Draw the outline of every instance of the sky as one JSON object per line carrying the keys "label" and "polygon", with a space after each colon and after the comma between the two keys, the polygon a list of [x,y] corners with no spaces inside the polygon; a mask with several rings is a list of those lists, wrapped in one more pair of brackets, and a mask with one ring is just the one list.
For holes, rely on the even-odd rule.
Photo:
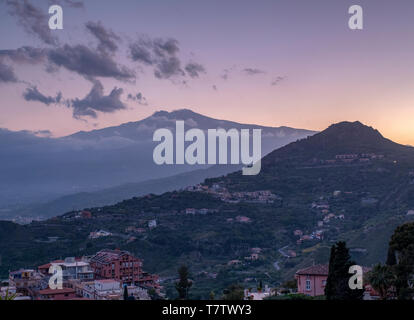
{"label": "sky", "polygon": [[[142,119],[159,110],[169,111],[186,108],[211,117],[244,123],[321,130],[336,122],[358,120],[379,130],[387,137],[399,143],[414,145],[414,89],[414,2],[410,0],[262,0],[258,1],[236,0],[122,0],[0,0],[0,128],[48,132],[57,137],[83,130],[91,130]],[[364,30],[350,30],[348,8],[356,3],[363,8]],[[63,9],[63,30],[50,30],[48,9],[51,4],[59,4]]]}

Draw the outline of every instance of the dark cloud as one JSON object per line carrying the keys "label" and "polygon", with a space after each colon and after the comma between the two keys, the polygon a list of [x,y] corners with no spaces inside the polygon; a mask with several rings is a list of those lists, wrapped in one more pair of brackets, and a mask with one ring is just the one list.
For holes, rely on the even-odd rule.
{"label": "dark cloud", "polygon": [[154,74],[157,78],[162,79],[167,79],[172,77],[173,76],[184,76],[185,74],[183,70],[181,68],[181,64],[180,60],[176,57],[173,56],[168,58],[163,59],[158,63],[154,72]]}
{"label": "dark cloud", "polygon": [[247,68],[243,69],[243,72],[248,75],[252,75],[263,74],[266,72],[264,71],[259,69],[253,68]]}
{"label": "dark cloud", "polygon": [[11,83],[16,82],[18,81],[16,76],[12,68],[9,66],[3,63],[1,59],[0,61],[0,83]]}
{"label": "dark cloud", "polygon": [[98,39],[99,43],[98,48],[98,50],[104,51],[108,51],[114,53],[118,48],[117,42],[120,41],[120,37],[110,30],[107,30],[100,22],[94,23],[96,22],[88,22],[87,24],[86,22],[86,27],[89,32]]}
{"label": "dark cloud", "polygon": [[282,78],[282,76],[278,76],[272,80],[271,85],[274,86],[278,85],[278,84],[286,79],[287,78],[283,76]]}
{"label": "dark cloud", "polygon": [[138,93],[134,95],[132,94],[128,94],[128,100],[131,100],[137,102],[141,105],[148,105],[147,100],[142,94],[143,93]]}
{"label": "dark cloud", "polygon": [[206,73],[204,66],[200,65],[202,64],[194,63],[188,63],[185,68],[186,71],[191,78],[198,78],[201,73]]}
{"label": "dark cloud", "polygon": [[216,85],[213,85],[212,87],[214,91],[218,91],[218,89]]}
{"label": "dark cloud", "polygon": [[103,52],[98,53],[83,45],[70,46],[66,44],[62,47],[49,50],[48,57],[51,62],[58,66],[60,66],[86,77],[101,77],[114,78],[125,81],[134,79],[135,75],[133,71],[123,66],[118,65],[113,59],[113,58]]}
{"label": "dark cloud", "polygon": [[49,4],[51,5],[55,4],[62,5],[66,5],[73,8],[84,8],[84,4],[83,1],[77,0],[79,1],[73,0],[49,0]]}
{"label": "dark cloud", "polygon": [[7,58],[16,63],[38,64],[46,61],[47,57],[47,49],[36,48],[27,46],[12,50],[0,50],[0,57]]}
{"label": "dark cloud", "polygon": [[120,110],[126,109],[126,107],[120,99],[124,89],[115,87],[106,97],[104,94],[104,89],[102,84],[99,80],[94,80],[93,86],[91,90],[85,98],[81,99],[76,98],[70,101],[67,105],[73,108],[73,118],[79,119],[86,116],[94,118],[97,118],[97,112],[110,113]]}
{"label": "dark cloud", "polygon": [[191,78],[198,77],[200,73],[205,73],[205,70],[203,66],[197,63],[192,63],[186,64],[185,71],[181,68],[182,63],[178,55],[180,50],[178,41],[172,38],[164,39],[159,38],[153,39],[146,37],[145,38],[141,38],[130,44],[129,48],[130,50],[130,56],[132,60],[154,68],[154,76],[160,79],[168,79],[177,76],[186,76],[186,71]]}
{"label": "dark cloud", "polygon": [[35,101],[40,102],[47,105],[61,103],[62,99],[62,95],[60,92],[55,96],[57,97],[47,96],[39,92],[36,86],[33,87],[25,89],[27,90],[23,93],[24,100],[29,101]]}
{"label": "dark cloud", "polygon": [[159,39],[161,38],[154,39],[142,38],[137,41],[130,44],[130,56],[133,61],[154,67],[154,74],[157,78],[166,79],[174,76],[185,75],[184,71],[181,68],[181,62],[177,55],[179,51],[178,41],[174,39]]}
{"label": "dark cloud", "polygon": [[51,72],[56,71],[57,67],[62,67],[66,69],[77,73],[87,78],[92,77],[102,77],[113,78],[124,81],[136,79],[133,71],[124,66],[120,66],[115,62],[113,57],[109,55],[104,51],[98,52],[83,45],[70,46],[69,44],[62,47],[47,49],[30,47],[28,46],[13,50],[0,50],[0,58],[4,58],[16,63],[39,64],[44,63],[47,71]]}
{"label": "dark cloud", "polygon": [[9,13],[17,18],[19,23],[22,25],[26,32],[35,35],[45,43],[51,45],[56,45],[58,42],[57,38],[53,35],[48,25],[49,17],[47,14],[31,4],[28,0],[5,0],[6,3],[9,9]]}

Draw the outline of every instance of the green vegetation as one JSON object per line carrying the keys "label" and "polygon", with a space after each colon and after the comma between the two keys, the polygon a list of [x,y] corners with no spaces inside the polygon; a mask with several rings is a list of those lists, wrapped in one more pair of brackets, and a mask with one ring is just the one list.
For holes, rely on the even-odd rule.
{"label": "green vegetation", "polygon": [[184,300],[188,299],[189,295],[189,291],[192,285],[192,280],[191,282],[188,278],[188,268],[185,266],[181,266],[178,271],[179,275],[179,280],[176,284],[175,286],[178,293],[178,298],[182,300]]}
{"label": "green vegetation", "polygon": [[[398,230],[388,249],[389,240],[397,226],[414,220],[414,215],[407,215],[408,210],[414,210],[414,149],[392,143],[373,130],[356,124],[349,128],[333,127],[322,133],[274,151],[263,159],[261,173],[256,176],[244,176],[239,172],[205,181],[204,186],[216,184],[230,192],[268,190],[284,199],[273,203],[227,203],[210,193],[178,191],[132,198],[113,205],[87,209],[93,214],[91,219],[79,217],[76,212],[69,212],[64,215],[28,225],[19,225],[9,222],[0,222],[0,277],[7,278],[9,270],[35,267],[53,260],[73,256],[91,255],[104,248],[122,248],[143,259],[145,272],[160,274],[168,298],[173,299],[177,297],[175,285],[177,266],[186,265],[191,269],[192,284],[188,299],[210,299],[212,290],[218,298],[225,289],[236,283],[246,288],[257,288],[261,286],[280,287],[283,282],[292,278],[297,270],[315,264],[328,263],[332,244],[338,241],[347,241],[350,258],[365,266],[371,266],[394,258],[393,265],[403,277],[409,277],[406,267],[412,265],[413,240],[407,227]],[[325,163],[336,155],[346,153],[374,153],[384,156],[365,161]],[[101,229],[111,232],[112,236],[90,239],[88,234]],[[186,208],[211,209],[207,214],[186,214]],[[409,296],[409,288],[404,281],[398,285],[399,295]],[[260,248],[258,259],[248,259],[254,248]],[[310,237],[302,241],[293,232],[297,230]],[[321,229],[323,236],[319,239],[309,235]],[[157,228],[148,228],[148,221],[157,220]],[[328,213],[316,207],[321,204],[327,206]],[[237,220],[241,216],[250,218],[248,222]],[[404,257],[397,265],[395,256]],[[236,259],[239,263],[228,263]],[[326,220],[329,214],[335,215]]]}
{"label": "green vegetation", "polygon": [[345,242],[338,242],[332,246],[329,264],[329,271],[325,289],[325,293],[327,300],[362,300],[364,289],[351,289],[348,283],[350,278],[349,269],[351,266],[357,264],[350,259],[349,250],[346,246]]}

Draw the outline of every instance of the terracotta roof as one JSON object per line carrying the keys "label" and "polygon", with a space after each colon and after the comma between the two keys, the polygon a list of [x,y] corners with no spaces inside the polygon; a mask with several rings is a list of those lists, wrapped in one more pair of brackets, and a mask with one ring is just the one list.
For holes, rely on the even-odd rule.
{"label": "terracotta roof", "polygon": [[60,294],[71,293],[75,293],[75,290],[71,288],[64,288],[62,289],[48,289],[40,290],[39,293],[41,295],[51,295]]}
{"label": "terracotta roof", "polygon": [[114,250],[107,249],[103,249],[97,253],[91,258],[91,262],[97,262],[105,264],[108,264],[115,260],[119,259],[124,255],[131,255],[128,251]]}
{"label": "terracotta roof", "polygon": [[[321,264],[319,265],[315,265],[307,268],[301,269],[296,272],[297,275],[323,275],[328,276],[329,266],[328,264]],[[371,271],[371,268],[363,266],[362,267],[364,273]]]}
{"label": "terracotta roof", "polygon": [[301,275],[328,275],[329,265],[327,264],[323,264],[325,265],[319,264],[321,265],[315,265],[307,268],[301,269],[296,272],[296,274]]}

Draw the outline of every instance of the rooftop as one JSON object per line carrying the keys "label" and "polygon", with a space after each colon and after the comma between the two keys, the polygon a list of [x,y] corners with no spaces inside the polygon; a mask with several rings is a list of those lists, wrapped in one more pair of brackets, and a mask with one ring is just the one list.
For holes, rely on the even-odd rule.
{"label": "rooftop", "polygon": [[327,264],[321,264],[319,265],[315,265],[307,268],[301,269],[296,272],[297,275],[328,275],[329,265]]}

